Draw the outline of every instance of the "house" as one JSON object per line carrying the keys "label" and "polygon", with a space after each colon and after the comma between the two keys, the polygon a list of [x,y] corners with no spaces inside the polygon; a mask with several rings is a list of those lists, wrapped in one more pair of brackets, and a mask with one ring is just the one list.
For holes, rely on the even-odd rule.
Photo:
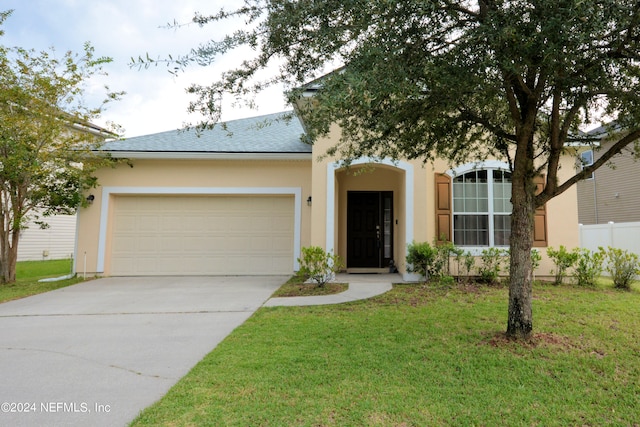
{"label": "house", "polygon": [[18,261],[35,260],[43,260],[66,259],[73,257],[75,245],[76,225],[76,215],[56,215],[43,219],[47,224],[46,228],[42,229],[38,223],[33,219],[28,222],[26,228],[21,230],[18,251]]}
{"label": "house", "polygon": [[[143,275],[189,275],[290,274],[297,270],[301,247],[317,245],[344,257],[348,272],[387,272],[392,264],[407,278],[411,278],[405,263],[407,245],[412,242],[433,241],[438,236],[453,237],[454,243],[476,251],[491,246],[507,247],[510,227],[510,176],[506,163],[495,160],[463,164],[451,169],[444,160],[425,165],[419,161],[357,159],[347,168],[333,158],[319,157],[339,138],[339,129],[333,129],[330,135],[311,146],[299,141],[305,129],[296,117],[289,122],[276,120],[277,114],[229,122],[227,128],[217,127],[198,136],[192,131],[173,131],[108,142],[101,149],[115,157],[128,158],[130,163],[103,170],[98,175],[100,186],[91,193],[94,203],[79,212],[75,267],[78,273],[114,276]],[[578,246],[578,215],[575,187],[552,200],[536,213],[536,246]],[[551,264],[545,257],[537,274],[548,274]],[[562,171],[573,171],[574,160],[567,157]]]}
{"label": "house", "polygon": [[[612,158],[610,166],[605,165],[601,167],[588,178],[577,183],[579,222],[585,225],[630,222],[640,222],[640,181],[636,177],[640,176],[640,164],[634,155],[633,146],[629,146],[620,153]],[[588,165],[595,161],[613,145],[614,141],[603,139],[600,143],[600,149],[595,150],[591,149],[581,153],[583,164]],[[605,128],[601,127],[588,132],[596,136],[607,134]]]}

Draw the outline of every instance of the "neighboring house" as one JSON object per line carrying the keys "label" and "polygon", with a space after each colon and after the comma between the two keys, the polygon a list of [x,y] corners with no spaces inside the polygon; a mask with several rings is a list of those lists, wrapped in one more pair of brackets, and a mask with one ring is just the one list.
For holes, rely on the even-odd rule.
{"label": "neighboring house", "polygon": [[18,261],[35,260],[50,260],[71,258],[74,254],[76,229],[76,215],[57,215],[40,219],[49,224],[47,228],[43,229],[33,221],[29,221],[27,228],[21,231],[20,239],[18,249]]}
{"label": "neighboring house", "polygon": [[[640,169],[640,163],[635,159],[632,145],[611,159],[611,164],[602,166],[588,178],[579,182],[577,186],[579,221],[583,225],[629,222],[640,222]],[[582,153],[582,163],[591,164],[610,148],[613,142],[605,139],[600,144],[600,149],[594,150],[588,150]],[[604,128],[598,128],[588,133],[595,135],[605,134]]]}
{"label": "neighboring house", "polygon": [[[356,159],[347,169],[334,159],[319,156],[339,138],[339,129],[333,129],[330,136],[310,146],[299,141],[304,128],[295,117],[290,123],[272,121],[268,126],[260,125],[278,116],[272,115],[228,122],[228,131],[220,127],[203,132],[199,139],[193,131],[173,131],[105,143],[102,149],[113,156],[127,158],[131,162],[98,173],[100,186],[93,191],[94,203],[79,212],[77,256],[76,272],[115,276],[142,275],[185,275],[290,274],[297,269],[301,246],[318,245],[343,257],[349,272],[387,272],[392,262],[406,278],[411,278],[405,264],[407,245],[412,242],[433,242],[438,236],[453,237],[454,243],[475,251],[491,246],[507,247],[510,227],[510,177],[507,164],[496,160],[469,163],[450,169],[444,160],[425,165],[420,161]],[[578,247],[578,221],[576,191],[574,187],[549,202],[536,213],[535,245]],[[561,173],[573,173],[575,160],[566,156]],[[551,264],[545,257],[537,274],[548,274]]]}

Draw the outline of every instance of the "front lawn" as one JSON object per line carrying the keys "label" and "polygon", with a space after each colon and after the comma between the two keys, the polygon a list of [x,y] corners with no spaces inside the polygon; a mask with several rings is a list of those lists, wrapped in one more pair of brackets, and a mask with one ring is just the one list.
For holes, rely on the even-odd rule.
{"label": "front lawn", "polygon": [[505,340],[502,332],[506,328],[507,288],[498,287],[466,287],[438,288],[420,285],[396,285],[392,291],[370,300],[331,306],[262,308],[221,343],[157,403],[143,412],[134,422],[135,426],[159,425],[174,426],[219,425],[234,426],[380,426],[473,425],[637,425],[640,402],[640,291],[622,292],[611,289],[587,290],[569,286],[537,285],[534,290],[535,340],[527,346]]}
{"label": "front lawn", "polygon": [[16,282],[9,284],[0,284],[0,303],[33,295],[49,291],[81,282],[81,278],[75,278],[52,282],[38,282],[38,279],[64,276],[71,273],[72,259],[64,259],[62,260],[34,261],[26,261],[18,262],[16,268]]}

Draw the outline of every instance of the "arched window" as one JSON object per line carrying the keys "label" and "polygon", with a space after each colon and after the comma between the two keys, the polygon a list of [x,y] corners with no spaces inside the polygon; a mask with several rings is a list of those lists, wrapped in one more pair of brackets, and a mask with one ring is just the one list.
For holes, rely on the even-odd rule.
{"label": "arched window", "polygon": [[485,168],[472,170],[455,175],[452,180],[453,204],[453,243],[458,246],[508,246],[511,232],[511,173],[502,168],[490,168]]}

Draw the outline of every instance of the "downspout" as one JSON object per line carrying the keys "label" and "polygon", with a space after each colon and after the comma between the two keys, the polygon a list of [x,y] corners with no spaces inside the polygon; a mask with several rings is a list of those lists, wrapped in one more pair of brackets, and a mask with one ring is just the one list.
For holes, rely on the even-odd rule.
{"label": "downspout", "polygon": [[597,193],[597,189],[596,176],[594,171],[593,174],[593,185],[594,203],[595,223],[596,224],[600,223],[599,222],[598,203]]}

